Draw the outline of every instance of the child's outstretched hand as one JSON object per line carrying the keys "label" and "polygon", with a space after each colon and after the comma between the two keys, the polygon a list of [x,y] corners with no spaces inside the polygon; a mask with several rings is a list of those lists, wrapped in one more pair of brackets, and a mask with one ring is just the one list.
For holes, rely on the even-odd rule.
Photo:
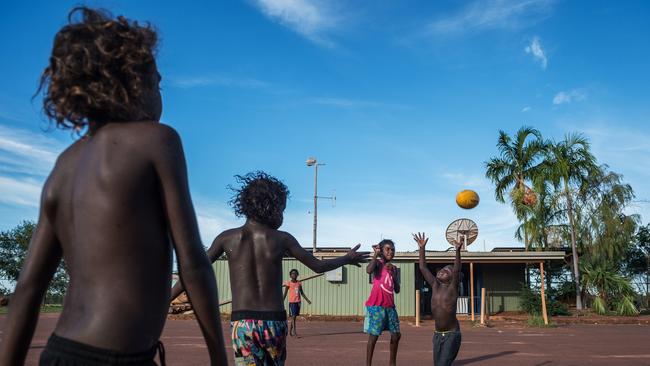
{"label": "child's outstretched hand", "polygon": [[348,259],[348,264],[351,264],[360,267],[359,263],[367,259],[370,253],[366,252],[357,252],[357,251],[360,247],[361,244],[358,244],[353,248],[345,255]]}
{"label": "child's outstretched hand", "polygon": [[376,257],[381,253],[381,248],[379,244],[376,244],[372,246],[373,250],[373,254],[375,258]]}
{"label": "child's outstretched hand", "polygon": [[426,244],[428,243],[428,239],[423,231],[422,233],[412,234],[413,238],[418,244],[420,248],[425,248]]}

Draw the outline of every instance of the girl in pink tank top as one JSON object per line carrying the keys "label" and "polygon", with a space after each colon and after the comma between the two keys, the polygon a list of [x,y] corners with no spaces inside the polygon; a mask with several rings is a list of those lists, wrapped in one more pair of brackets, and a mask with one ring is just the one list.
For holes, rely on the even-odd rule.
{"label": "girl in pink tank top", "polygon": [[366,308],[366,315],[364,323],[364,332],[369,334],[366,365],[371,365],[375,346],[378,338],[385,329],[391,333],[390,346],[390,366],[396,365],[396,358],[399,341],[401,337],[398,314],[395,307],[394,294],[400,292],[400,285],[397,273],[398,268],[391,263],[395,253],[395,245],[391,240],[385,239],[372,248],[376,250],[366,270],[372,277],[372,287],[370,295],[365,304]]}

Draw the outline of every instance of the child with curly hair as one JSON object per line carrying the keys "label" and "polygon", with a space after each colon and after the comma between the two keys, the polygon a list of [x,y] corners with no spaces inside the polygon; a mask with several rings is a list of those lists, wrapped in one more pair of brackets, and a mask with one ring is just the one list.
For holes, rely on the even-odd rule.
{"label": "child with curly hair", "polygon": [[185,283],[208,348],[212,365],[226,365],[227,361],[219,318],[215,277],[200,240],[197,223],[189,192],[185,161],[180,138],[172,128],[159,123],[162,107],[155,53],[157,35],[152,27],[81,6],[70,11],[69,22],[55,36],[50,62],[42,75],[40,91],[44,88],[44,111],[59,127],[76,131],[81,137],[61,153],[43,188],[38,222],[12,299],[0,349],[0,365],[22,365],[34,332],[43,295],[60,261],[65,260],[70,277],[62,312],[40,358],[40,365],[153,365],[156,352],[164,365],[164,352],[159,341],[167,315],[173,248],[178,259],[181,281]]}
{"label": "child with curly hair", "polygon": [[[242,176],[235,176],[241,187],[233,188],[235,194],[231,202],[237,216],[243,216],[247,219],[243,226],[224,231],[216,237],[208,251],[209,259],[214,262],[225,253],[228,260],[232,295],[232,312],[231,316],[232,342],[236,365],[250,365],[283,366],[286,359],[287,322],[282,290],[282,260],[287,252],[315,272],[322,273],[347,264],[357,265],[368,256],[358,252],[359,244],[343,256],[328,260],[319,260],[311,253],[305,250],[291,234],[278,230],[283,222],[283,216],[289,192],[285,184],[264,172],[253,172]],[[172,290],[172,300],[183,291],[183,284],[176,284]]]}

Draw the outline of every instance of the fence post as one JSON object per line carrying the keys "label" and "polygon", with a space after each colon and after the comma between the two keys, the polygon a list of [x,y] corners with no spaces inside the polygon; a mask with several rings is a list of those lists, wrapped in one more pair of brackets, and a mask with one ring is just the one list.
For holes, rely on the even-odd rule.
{"label": "fence post", "polygon": [[418,327],[420,326],[420,290],[418,290],[420,289],[416,290],[415,295],[416,304],[415,315],[416,319],[415,320],[415,326]]}
{"label": "fence post", "polygon": [[481,309],[480,320],[480,324],[483,325],[485,324],[484,320],[485,316],[485,288],[481,288]]}
{"label": "fence post", "polygon": [[474,273],[473,262],[470,262],[470,295],[471,321],[475,321],[474,312]]}

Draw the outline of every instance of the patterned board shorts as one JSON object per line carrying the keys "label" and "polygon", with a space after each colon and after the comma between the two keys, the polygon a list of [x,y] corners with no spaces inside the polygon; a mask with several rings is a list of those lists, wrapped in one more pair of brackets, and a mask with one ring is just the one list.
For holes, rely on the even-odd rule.
{"label": "patterned board shorts", "polygon": [[388,330],[391,334],[400,333],[400,325],[398,315],[396,309],[392,307],[388,308],[379,306],[366,306],[366,316],[364,322],[364,332],[378,337],[384,330]]}
{"label": "patterned board shorts", "polygon": [[287,325],[286,320],[262,320],[244,319],[231,322],[232,332],[232,346],[234,350],[235,365],[239,366],[283,366],[286,358],[286,347]]}

